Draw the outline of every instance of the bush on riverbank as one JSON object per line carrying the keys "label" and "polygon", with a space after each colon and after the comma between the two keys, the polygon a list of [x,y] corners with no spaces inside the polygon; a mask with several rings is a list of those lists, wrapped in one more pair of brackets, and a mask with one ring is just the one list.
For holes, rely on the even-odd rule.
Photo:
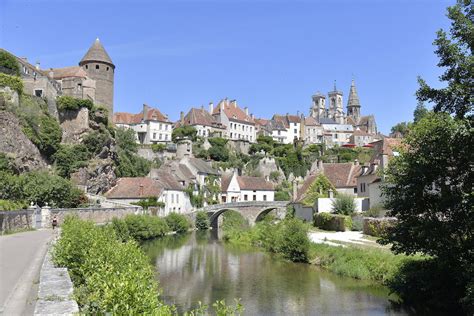
{"label": "bush on riverbank", "polygon": [[394,218],[385,217],[377,218],[372,218],[368,217],[363,219],[363,233],[367,235],[378,237],[380,237],[386,233],[389,228],[394,226],[396,223],[396,219]]}
{"label": "bush on riverbank", "polygon": [[[119,226],[118,221],[122,221],[125,223],[129,237],[130,237],[139,242],[150,239],[164,236],[170,230],[165,220],[161,218],[153,216],[147,215],[128,215],[122,220],[116,220],[114,228]],[[128,235],[125,232],[125,227],[120,224],[121,233],[120,237]]]}
{"label": "bush on riverbank", "polygon": [[196,215],[195,226],[198,230],[205,230],[209,229],[210,225],[209,218],[206,212],[204,211],[198,211]]}
{"label": "bush on riverbank", "polygon": [[352,220],[350,216],[340,215],[341,214],[321,213],[316,213],[314,216],[314,226],[324,230],[337,231],[345,231],[346,229],[351,230],[352,228]]}
{"label": "bush on riverbank", "polygon": [[336,247],[328,245],[311,243],[309,253],[310,263],[320,266],[334,273],[345,276],[352,277],[357,279],[370,280],[380,282],[386,284],[388,280],[392,279],[404,262],[417,259],[420,257],[409,257],[402,255],[395,255],[388,251],[382,249],[370,248],[344,247]]}
{"label": "bush on riverbank", "polygon": [[79,220],[77,217],[67,217],[62,227],[61,237],[54,247],[53,256],[55,263],[59,266],[68,268],[75,287],[75,295],[82,312],[89,314],[103,314],[107,313],[118,314],[158,314],[168,315],[172,314],[172,309],[159,301],[158,292],[158,285],[155,279],[153,271],[146,257],[133,240],[123,243],[117,240],[114,229],[110,226],[100,227],[95,226],[93,222]]}
{"label": "bush on riverbank", "polygon": [[173,213],[171,213],[165,217],[165,221],[170,231],[173,231],[177,233],[182,233],[187,232],[190,227],[190,223],[187,217],[183,215],[172,212]]}
{"label": "bush on riverbank", "polygon": [[267,251],[280,254],[286,259],[296,262],[308,262],[309,240],[307,236],[308,228],[301,220],[289,218],[277,223],[272,222],[270,218],[258,223],[253,228],[231,227],[224,231],[224,239],[232,243],[259,246]]}

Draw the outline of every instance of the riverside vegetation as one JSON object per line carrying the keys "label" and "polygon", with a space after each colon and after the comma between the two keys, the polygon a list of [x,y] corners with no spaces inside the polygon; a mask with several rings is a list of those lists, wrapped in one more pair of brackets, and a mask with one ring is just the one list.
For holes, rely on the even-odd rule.
{"label": "riverside vegetation", "polygon": [[[83,313],[88,314],[150,315],[177,315],[176,307],[162,303],[160,296],[159,284],[156,280],[154,271],[147,258],[139,246],[138,241],[161,237],[170,231],[168,223],[181,229],[188,228],[190,224],[184,216],[176,214],[163,219],[156,217],[137,215],[130,215],[121,220],[116,218],[111,225],[96,226],[90,221],[84,221],[72,216],[66,218],[62,228],[61,237],[54,247],[53,254],[54,262],[59,266],[68,268],[75,288],[74,295]],[[228,306],[224,301],[216,301],[211,308],[216,315],[240,315],[244,309],[238,300],[235,305]],[[208,306],[202,305],[197,309],[183,315],[207,315]]]}

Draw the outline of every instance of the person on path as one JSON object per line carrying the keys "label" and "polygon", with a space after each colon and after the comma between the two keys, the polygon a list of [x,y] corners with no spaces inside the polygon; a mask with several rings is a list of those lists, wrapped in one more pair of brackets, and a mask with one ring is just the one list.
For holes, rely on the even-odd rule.
{"label": "person on path", "polygon": [[57,216],[55,214],[52,220],[52,224],[53,230],[55,229],[58,224],[57,220]]}

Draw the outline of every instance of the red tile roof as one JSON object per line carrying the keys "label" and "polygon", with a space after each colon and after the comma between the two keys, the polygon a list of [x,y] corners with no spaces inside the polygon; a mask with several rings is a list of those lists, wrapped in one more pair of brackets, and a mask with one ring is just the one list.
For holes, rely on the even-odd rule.
{"label": "red tile roof", "polygon": [[305,120],[305,125],[308,126],[320,126],[319,122],[314,118],[312,117],[306,117]]}
{"label": "red tile roof", "polygon": [[273,184],[270,182],[265,180],[265,178],[261,177],[239,176],[238,175],[237,180],[238,182],[241,190],[266,190],[273,191],[274,189]]}
{"label": "red tile roof", "polygon": [[146,177],[139,177],[135,178],[129,177],[125,177],[123,178],[119,178],[116,185],[104,194],[107,198],[128,199],[141,199],[151,197],[159,197],[161,194],[164,188],[161,184],[154,180],[150,178]]}
{"label": "red tile roof", "polygon": [[361,167],[360,165],[356,165],[353,163],[323,163],[323,169],[324,174],[336,188],[340,188],[355,187],[357,186],[356,176],[360,173]]}
{"label": "red tile roof", "polygon": [[254,119],[249,115],[246,114],[245,111],[236,105],[235,101],[230,101],[226,99],[221,101],[220,101],[218,105],[214,109],[212,115],[216,115],[221,113],[221,108],[223,108],[223,111],[229,120],[233,121],[242,122],[250,125],[254,125],[255,123]]}
{"label": "red tile roof", "polygon": [[144,104],[144,108],[146,108],[146,118],[142,110],[139,114],[135,114],[124,112],[118,112],[114,113],[113,118],[113,122],[116,124],[138,124],[144,121],[154,121],[165,122],[169,123],[170,122],[166,116],[164,115],[157,109]]}
{"label": "red tile roof", "polygon": [[183,125],[191,125],[189,126],[198,125],[208,126],[212,127],[225,129],[225,126],[217,122],[213,116],[209,112],[204,109],[192,108],[186,115],[183,120],[178,121],[175,125],[175,127],[179,127]]}

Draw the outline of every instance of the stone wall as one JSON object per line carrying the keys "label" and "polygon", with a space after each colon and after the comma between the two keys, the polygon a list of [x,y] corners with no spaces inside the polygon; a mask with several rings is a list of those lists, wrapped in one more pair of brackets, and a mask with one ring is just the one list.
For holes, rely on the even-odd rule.
{"label": "stone wall", "polygon": [[63,131],[62,142],[67,143],[77,143],[81,135],[89,130],[89,110],[86,108],[82,108],[78,111],[68,110],[60,113],[59,115],[61,127]]}
{"label": "stone wall", "polygon": [[87,220],[91,220],[97,224],[104,224],[111,221],[114,217],[117,218],[122,218],[130,214],[137,214],[141,212],[141,208],[137,207],[131,207],[127,208],[87,208],[65,209],[50,209],[50,220],[46,219],[45,227],[50,228],[51,226],[52,217],[57,216],[59,226],[63,223],[66,216],[71,215],[77,215],[80,219]]}
{"label": "stone wall", "polygon": [[6,232],[11,231],[22,229],[28,229],[33,228],[34,224],[34,212],[31,210],[21,210],[17,211],[0,211],[0,235]]}

